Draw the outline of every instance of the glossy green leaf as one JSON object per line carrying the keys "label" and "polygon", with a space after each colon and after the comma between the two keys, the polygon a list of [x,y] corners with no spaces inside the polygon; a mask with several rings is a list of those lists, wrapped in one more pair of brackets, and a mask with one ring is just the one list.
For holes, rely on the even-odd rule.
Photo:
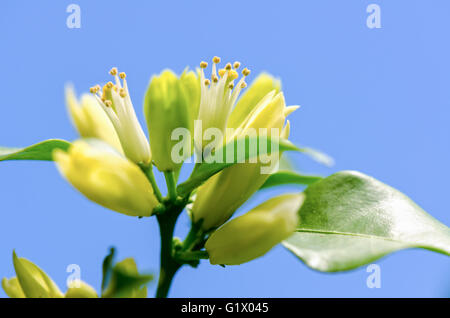
{"label": "glossy green leaf", "polygon": [[408,248],[422,248],[445,254],[450,256],[450,229],[425,212],[409,198],[395,189],[373,178],[358,172],[348,171],[343,171],[330,176],[309,186],[305,191],[306,199],[300,210],[300,224],[296,233],[286,240],[283,245],[306,263],[309,267],[321,271],[331,272],[349,270],[372,262],[385,255],[398,250]]}
{"label": "glossy green leaf", "polygon": [[[177,190],[178,194],[185,195],[199,186],[213,175],[228,167],[229,167],[239,162],[243,162],[256,157],[266,155],[271,153],[272,145],[278,146],[278,152],[289,151],[302,151],[290,142],[290,141],[282,139],[278,139],[279,142],[273,141],[268,137],[266,147],[260,147],[260,141],[258,137],[248,137],[236,141],[236,140],[229,143],[218,149],[217,152],[223,155],[221,162],[206,162],[212,156],[207,156],[202,163],[197,164],[188,180],[178,185]],[[232,154],[233,158],[226,158],[227,154],[226,149],[233,149]],[[238,150],[240,146],[240,142],[245,142],[245,152]],[[257,151],[249,151],[251,149],[249,145],[253,142],[255,142]]]}
{"label": "glossy green leaf", "polygon": [[56,139],[51,139],[23,148],[14,148],[0,147],[0,161],[11,160],[37,160],[52,161],[52,153],[54,149],[61,149],[65,151],[70,147],[70,143],[68,141]]}
{"label": "glossy green leaf", "polygon": [[263,189],[281,185],[290,184],[310,185],[322,179],[323,178],[319,176],[307,175],[303,175],[298,173],[294,171],[279,171],[269,176],[270,177],[266,181],[261,187],[260,189]]}

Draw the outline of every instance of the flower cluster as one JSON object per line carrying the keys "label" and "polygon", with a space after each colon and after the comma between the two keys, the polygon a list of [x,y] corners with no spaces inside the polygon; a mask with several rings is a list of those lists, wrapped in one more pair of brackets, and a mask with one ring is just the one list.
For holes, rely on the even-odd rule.
{"label": "flower cluster", "polygon": [[[69,114],[82,139],[72,142],[68,149],[57,149],[52,153],[58,169],[68,182],[87,198],[107,208],[129,216],[146,217],[157,215],[160,226],[167,227],[185,208],[191,217],[193,229],[184,242],[175,240],[168,243],[169,249],[165,255],[176,264],[192,264],[192,259],[186,258],[189,253],[205,254],[212,264],[240,264],[261,256],[294,232],[298,223],[298,212],[303,200],[302,194],[287,194],[270,199],[241,216],[228,221],[239,207],[261,187],[270,175],[261,173],[261,168],[265,163],[258,159],[225,165],[202,180],[188,193],[177,193],[177,179],[183,161],[195,154],[202,154],[207,148],[210,155],[230,141],[244,140],[251,131],[265,131],[266,137],[288,139],[291,124],[285,118],[299,106],[287,106],[278,80],[265,73],[258,76],[248,88],[246,81],[251,71],[247,68],[240,69],[240,62],[228,63],[219,69],[220,57],[213,57],[211,77],[204,75],[209,64],[202,61],[196,72],[187,70],[178,76],[169,69],[151,78],[144,100],[144,113],[148,129],[148,140],[136,115],[125,74],[114,67],[109,71],[114,80],[90,88],[90,94],[83,94],[79,101],[71,87],[66,88],[66,98]],[[64,296],[49,278],[33,263],[13,256],[18,278],[3,281],[3,286],[10,296],[42,297],[60,297]],[[168,197],[162,196],[153,174],[153,166],[165,174],[168,188]],[[197,122],[207,132],[213,130],[220,136],[209,142],[197,134]],[[174,139],[174,132],[181,129],[188,132],[188,137],[181,140]],[[180,161],[174,158],[175,149],[186,148]],[[89,287],[83,285],[83,294],[97,296]],[[193,173],[204,168],[201,163],[197,163]],[[274,158],[277,163],[281,155],[279,151]],[[70,288],[66,295],[73,293]]]}

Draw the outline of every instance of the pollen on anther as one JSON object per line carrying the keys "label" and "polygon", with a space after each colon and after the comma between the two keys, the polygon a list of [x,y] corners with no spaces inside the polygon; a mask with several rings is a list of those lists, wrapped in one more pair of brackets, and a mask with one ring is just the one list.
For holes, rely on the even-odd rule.
{"label": "pollen on anther", "polygon": [[216,64],[220,63],[221,60],[220,57],[216,56],[213,57],[213,62]]}
{"label": "pollen on anther", "polygon": [[200,64],[200,68],[204,68],[203,69],[207,67],[208,65],[208,63],[204,61],[203,60]]}
{"label": "pollen on anther", "polygon": [[225,67],[226,70],[231,70],[232,67],[230,63],[227,63]]}
{"label": "pollen on anther", "polygon": [[248,76],[250,74],[250,70],[248,68],[244,68],[242,71],[242,73],[244,76]]}
{"label": "pollen on anther", "polygon": [[231,82],[228,86],[228,88],[233,89],[234,88],[234,84],[232,83]]}
{"label": "pollen on anther", "polygon": [[218,81],[218,79],[217,75],[213,75],[212,77],[212,81],[215,83],[219,82]]}
{"label": "pollen on anther", "polygon": [[246,82],[242,82],[241,84],[241,88],[245,88],[247,86]]}
{"label": "pollen on anther", "polygon": [[121,72],[119,75],[119,76],[121,79],[125,79],[126,77],[126,73],[125,72]]}
{"label": "pollen on anther", "polygon": [[240,62],[236,61],[235,63],[234,61],[233,67],[234,69],[238,69],[240,66]]}
{"label": "pollen on anther", "polygon": [[113,67],[110,71],[109,73],[114,76],[117,75],[118,71],[117,67]]}
{"label": "pollen on anther", "polygon": [[126,97],[126,93],[125,89],[121,88],[119,92],[119,94],[122,98]]}
{"label": "pollen on anther", "polygon": [[235,70],[231,70],[228,75],[229,77],[229,79],[233,80],[237,78],[238,78],[239,75],[238,74]]}
{"label": "pollen on anther", "polygon": [[225,75],[226,70],[224,69],[220,69],[218,72],[219,76],[222,77]]}
{"label": "pollen on anther", "polygon": [[101,88],[97,85],[96,85],[92,87],[91,86],[90,91],[91,93],[96,94],[100,89]]}
{"label": "pollen on anther", "polygon": [[111,89],[114,85],[110,80],[106,85],[106,89],[107,88]]}
{"label": "pollen on anther", "polygon": [[210,80],[208,79],[207,78],[204,82],[205,86],[211,85],[210,84]]}
{"label": "pollen on anther", "polygon": [[112,101],[111,100],[108,100],[104,101],[104,102],[107,107],[111,107],[112,105]]}

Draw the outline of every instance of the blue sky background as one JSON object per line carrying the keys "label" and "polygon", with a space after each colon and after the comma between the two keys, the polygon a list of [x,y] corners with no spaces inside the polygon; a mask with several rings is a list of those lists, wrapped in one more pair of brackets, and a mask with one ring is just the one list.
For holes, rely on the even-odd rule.
{"label": "blue sky background", "polygon": [[[67,117],[64,101],[64,83],[72,82],[79,93],[87,91],[91,85],[109,80],[107,72],[114,65],[127,72],[132,97],[142,123],[142,100],[150,76],[168,67],[180,73],[186,66],[196,67],[200,61],[219,55],[224,60],[239,60],[256,74],[265,70],[281,78],[287,102],[302,105],[301,109],[291,115],[291,139],[298,144],[316,147],[332,155],[336,161],[335,167],[325,168],[300,155],[292,156],[301,171],[326,175],[344,169],[356,169],[373,176],[401,190],[443,223],[450,225],[448,202],[450,113],[450,88],[449,1],[332,1],[75,1],[48,1],[0,1],[0,38],[1,99],[0,104],[0,144],[6,146],[24,146],[53,137],[74,140],[77,136]],[[52,162],[1,162],[0,167],[0,276],[13,276],[12,250],[38,264],[61,286],[65,285],[67,265],[80,264],[82,279],[99,289],[101,274],[101,262],[109,246],[116,245],[120,258],[131,256],[136,258],[139,268],[157,274],[159,258],[159,237],[155,218],[139,220],[109,211],[86,200],[60,177]],[[450,261],[448,257],[423,250],[409,250],[396,253],[380,261],[382,284],[380,289],[367,289],[365,268],[345,273],[325,274],[312,271],[280,246],[263,257],[241,266],[223,268],[203,262],[198,269],[183,268],[176,277],[170,296],[179,297],[450,297]],[[71,2],[81,6],[81,29],[66,28],[66,8]],[[381,6],[381,29],[368,29],[366,8],[372,2]],[[287,187],[259,194],[247,204],[246,209],[274,194],[299,188]],[[185,234],[189,223],[186,216],[178,223],[177,234]],[[152,296],[156,284],[148,285]]]}

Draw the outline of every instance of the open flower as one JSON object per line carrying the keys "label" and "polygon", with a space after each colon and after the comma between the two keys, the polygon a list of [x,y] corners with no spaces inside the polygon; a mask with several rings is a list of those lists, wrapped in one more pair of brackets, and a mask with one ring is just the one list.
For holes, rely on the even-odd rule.
{"label": "open flower", "polygon": [[97,138],[107,143],[113,147],[118,151],[122,153],[122,148],[115,129],[107,115],[94,97],[88,94],[83,94],[78,102],[73,89],[71,86],[67,86],[65,91],[67,108],[72,122],[82,138]]}
{"label": "open flower", "polygon": [[121,145],[126,156],[135,163],[149,164],[151,160],[151,155],[149,143],[136,116],[131,100],[126,79],[126,75],[123,71],[119,74],[117,68],[113,67],[109,73],[115,77],[115,85],[111,82],[106,83],[101,90],[99,85],[91,87],[90,91],[94,94],[111,121],[119,138]]}
{"label": "open flower", "polygon": [[[251,71],[246,68],[242,70],[242,77],[235,85],[235,81],[239,76],[237,70],[240,66],[240,62],[227,63],[224,68],[217,71],[217,64],[220,63],[220,58],[216,56],[213,59],[211,79],[205,79],[204,69],[208,66],[207,62],[200,62],[200,68],[201,94],[198,118],[202,124],[202,129],[206,130],[210,128],[219,129],[223,137],[227,125],[227,121],[242,89],[246,87],[245,77],[249,75]],[[196,151],[200,153],[205,145],[202,137],[201,140],[195,140]],[[214,142],[217,146],[223,140],[215,140]]]}
{"label": "open flower", "polygon": [[[270,174],[261,174],[262,162],[256,163],[238,163],[209,178],[203,185],[198,188],[192,211],[194,223],[202,220],[202,228],[206,231],[218,227],[228,220],[237,209],[255,193],[268,178]],[[257,131],[261,128],[268,128],[269,135],[272,128],[277,129],[279,133],[278,137],[288,139],[290,128],[289,120],[285,123],[287,116],[298,108],[298,106],[286,106],[283,92],[276,93],[279,89],[279,82],[273,78],[269,81],[268,74],[263,77],[259,77],[257,81],[265,81],[264,86],[257,82],[249,88],[242,98],[245,102],[241,103],[238,108],[234,109],[230,117],[232,121],[226,123],[228,128],[234,128],[234,135],[227,136],[227,140],[244,137],[249,129],[253,129]],[[248,95],[253,96],[265,96],[253,105],[245,104],[255,102],[255,98],[247,98]],[[279,160],[279,156],[274,159]]]}
{"label": "open flower", "polygon": [[205,247],[208,252],[211,264],[239,265],[259,257],[266,253],[276,245],[293,234],[297,227],[299,219],[298,212],[304,199],[304,194],[286,194],[268,200],[245,214],[234,219],[226,223],[212,234],[206,242]]}
{"label": "open flower", "polygon": [[152,187],[146,176],[138,166],[126,158],[115,152],[105,144],[95,147],[89,144],[85,141],[80,140],[73,143],[67,152],[58,149],[54,152],[53,157],[61,173],[72,185],[89,199],[112,210],[131,216],[150,216],[154,208],[158,203],[153,191]]}

